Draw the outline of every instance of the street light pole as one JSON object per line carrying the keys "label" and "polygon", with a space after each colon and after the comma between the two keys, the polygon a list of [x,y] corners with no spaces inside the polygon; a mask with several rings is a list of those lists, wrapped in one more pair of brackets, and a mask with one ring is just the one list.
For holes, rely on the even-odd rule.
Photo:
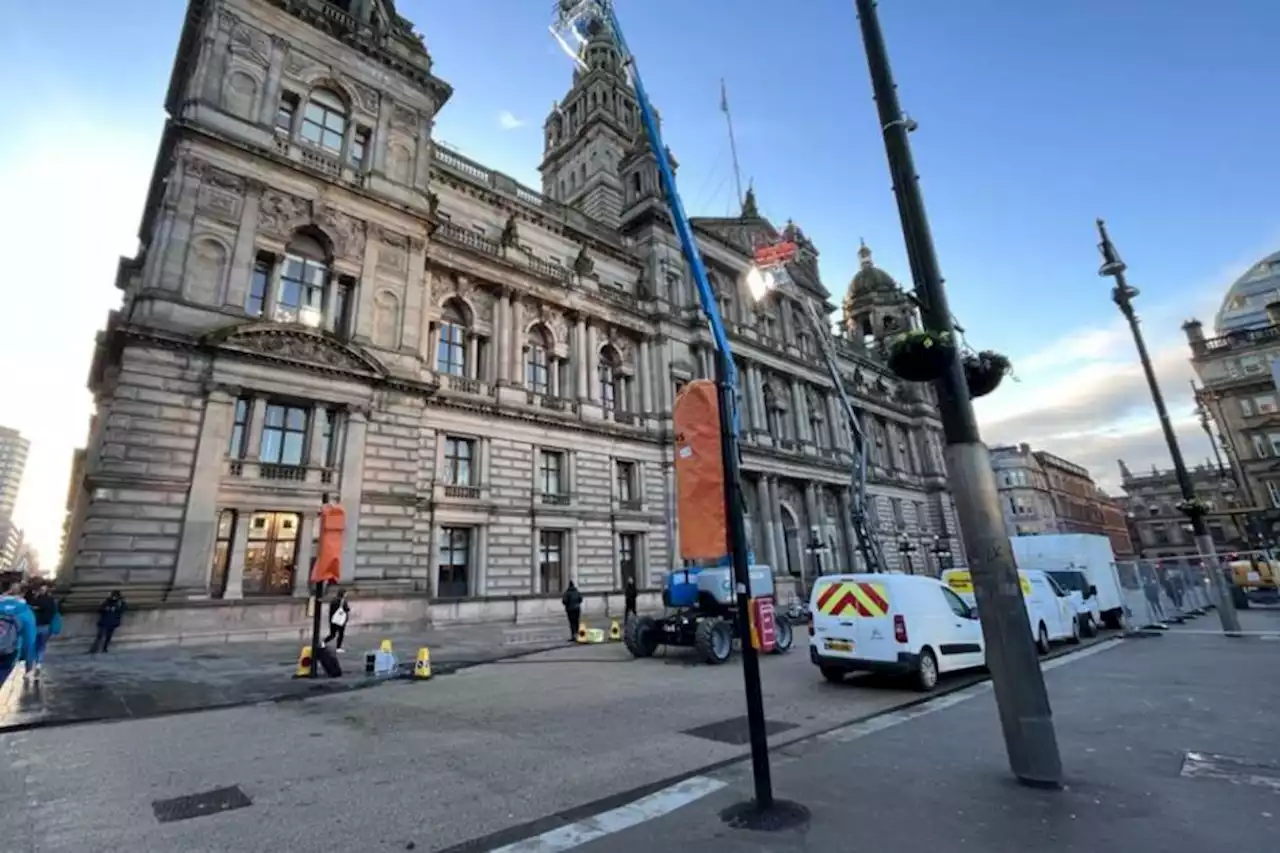
{"label": "street light pole", "polygon": [[1115,279],[1111,297],[1128,322],[1174,467],[1182,498],[1202,562],[1208,570],[1223,631],[1230,634],[1240,631],[1239,618],[1222,572],[1219,567],[1212,538],[1205,523],[1203,508],[1198,506],[1193,486],[1157,380],[1132,302],[1140,291],[1128,285],[1124,274],[1126,269],[1109,237],[1104,220],[1098,219],[1096,223],[1100,238],[1099,249],[1104,259],[1098,275]]}
{"label": "street light pole", "polygon": [[[1006,533],[988,450],[982,442],[958,353],[945,375],[935,383],[946,442],[945,457],[961,529],[969,560],[985,643],[987,664],[991,674],[1010,766],[1018,781],[1031,786],[1056,788],[1062,785],[1062,767],[1047,692],[1034,644],[1010,543]],[[901,111],[874,0],[855,0],[874,94],[922,320],[928,331],[954,333],[953,322],[932,240],[907,135],[914,125]]]}

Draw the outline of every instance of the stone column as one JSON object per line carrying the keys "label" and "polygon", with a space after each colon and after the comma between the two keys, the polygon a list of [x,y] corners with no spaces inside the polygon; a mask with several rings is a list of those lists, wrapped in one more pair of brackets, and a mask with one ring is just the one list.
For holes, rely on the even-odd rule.
{"label": "stone column", "polygon": [[659,338],[659,372],[657,378],[657,396],[663,418],[669,419],[674,400],[674,392],[671,374],[671,343],[669,338]]}
{"label": "stone column", "polygon": [[557,357],[548,356],[548,393],[550,397],[557,398],[561,397],[561,371],[563,368],[563,361]]}
{"label": "stone column", "polygon": [[323,428],[325,419],[327,415],[326,408],[318,404],[313,406],[308,433],[308,465],[315,470],[325,467],[325,448],[323,444]]}
{"label": "stone column", "polygon": [[223,596],[224,600],[235,600],[243,598],[243,581],[249,528],[253,513],[249,510],[242,508],[237,508],[237,518],[231,552],[228,563],[226,587]]}
{"label": "stone column", "polygon": [[410,235],[409,242],[408,269],[405,289],[404,310],[402,321],[401,347],[408,351],[415,351],[419,349],[421,323],[420,318],[424,312],[426,298],[424,282],[426,240],[420,237]]}
{"label": "stone column", "polygon": [[812,441],[809,425],[809,416],[805,398],[800,384],[792,379],[790,386],[796,433],[795,437],[798,442],[807,443]]}
{"label": "stone column", "polygon": [[244,459],[256,462],[260,459],[262,436],[265,420],[267,401],[262,398],[257,398],[250,401],[249,435]]}
{"label": "stone column", "polygon": [[[857,558],[858,550],[856,539],[856,532],[852,525],[852,502],[851,491],[849,487],[844,487],[837,492],[838,508],[840,515],[839,524],[844,533],[842,545],[844,549],[845,571],[850,572],[859,571]],[[866,567],[862,567],[861,571],[867,571]]]}
{"label": "stone column", "polygon": [[244,308],[251,278],[255,263],[255,239],[261,195],[266,186],[259,181],[249,180],[246,185],[239,224],[229,270],[225,285],[224,304],[238,311]]}
{"label": "stone column", "polygon": [[391,112],[392,100],[380,93],[379,98],[379,109],[376,129],[374,133],[373,170],[381,174],[385,174],[385,164],[389,126]]}
{"label": "stone column", "polygon": [[640,413],[647,418],[653,411],[653,397],[651,383],[652,376],[651,355],[648,338],[641,339],[639,350],[639,371],[638,380],[640,384]]}
{"label": "stone column", "polygon": [[779,482],[777,476],[770,476],[770,495],[769,508],[770,512],[769,527],[773,538],[777,563],[774,567],[775,573],[785,571],[787,559],[786,552],[787,547],[782,517]]}
{"label": "stone column", "polygon": [[772,477],[768,475],[761,475],[758,480],[757,494],[758,502],[756,524],[761,533],[761,543],[765,560],[776,573],[778,569],[778,558],[773,535],[773,510]]}
{"label": "stone column", "polygon": [[233,420],[235,396],[228,389],[216,388],[209,392],[205,407],[180,539],[178,557],[172,587],[176,594],[207,595],[209,580],[208,575],[217,532],[217,498]]}
{"label": "stone column", "polygon": [[599,333],[595,323],[588,323],[587,327],[586,364],[587,375],[586,379],[587,383],[585,399],[595,402],[599,402],[594,395],[598,393],[599,381]]}
{"label": "stone column", "polygon": [[280,96],[280,83],[287,45],[287,41],[281,37],[272,35],[271,40],[271,45],[268,71],[263,93],[259,116],[259,123],[268,128],[274,128],[276,111]]}
{"label": "stone column", "polygon": [[419,130],[416,149],[415,174],[413,185],[418,188],[425,189],[429,186],[429,175],[431,159],[431,133],[432,125],[430,116],[419,116]]}
{"label": "stone column", "polygon": [[279,295],[284,263],[283,256],[275,256],[272,261],[267,291],[264,298],[262,318],[268,322],[273,322]]}
{"label": "stone column", "polygon": [[368,425],[368,415],[363,410],[353,409],[348,415],[339,495],[339,499],[346,513],[346,532],[341,563],[341,581],[346,582],[354,579],[359,526],[365,444]]}
{"label": "stone column", "polygon": [[780,325],[782,331],[783,343],[790,346],[794,346],[796,341],[795,332],[796,331],[793,327],[793,312],[791,304],[789,300],[779,295],[777,299],[777,306],[779,315]]}
{"label": "stone column", "polygon": [[468,378],[479,379],[481,374],[478,362],[478,339],[477,335],[473,333],[468,333],[466,340],[466,361]]}
{"label": "stone column", "polygon": [[839,450],[848,449],[850,440],[849,429],[843,407],[837,399],[838,392],[833,392],[826,393],[826,401],[831,432],[833,448]]}
{"label": "stone column", "polygon": [[500,293],[496,301],[496,326],[494,334],[497,341],[497,354],[498,368],[497,381],[499,385],[507,384],[510,380],[510,356],[511,338],[510,307],[509,296],[505,291]]}
{"label": "stone column", "polygon": [[211,51],[207,74],[204,80],[204,87],[201,99],[212,104],[220,103],[229,50],[230,32],[236,18],[225,10],[219,12],[218,25]]}
{"label": "stone column", "polygon": [[318,513],[312,512],[300,513],[299,537],[296,552],[294,587],[294,596],[299,597],[306,597],[310,591],[310,581],[311,561],[314,556],[315,541],[318,534]]}
{"label": "stone column", "polygon": [[510,351],[509,360],[510,364],[508,378],[511,384],[524,385],[524,379],[521,361],[523,350],[524,305],[518,293],[513,293],[511,299],[510,328]]}
{"label": "stone column", "polygon": [[585,319],[581,316],[575,321],[573,346],[575,353],[576,369],[575,390],[579,401],[588,399],[587,338]]}

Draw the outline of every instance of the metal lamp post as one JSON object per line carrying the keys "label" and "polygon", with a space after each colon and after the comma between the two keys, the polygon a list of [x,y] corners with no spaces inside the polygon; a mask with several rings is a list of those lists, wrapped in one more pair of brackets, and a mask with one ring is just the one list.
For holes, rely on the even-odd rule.
{"label": "metal lamp post", "polygon": [[[988,451],[980,434],[958,352],[944,376],[935,383],[946,443],[945,456],[957,513],[970,562],[992,680],[1011,771],[1019,781],[1030,786],[1057,788],[1062,785],[1062,767],[1048,697],[1017,576],[1017,570],[1006,531]],[[923,324],[929,332],[954,334],[954,324],[933,243],[908,137],[916,124],[902,113],[874,0],[855,0],[882,135]]]}
{"label": "metal lamp post", "polygon": [[899,545],[898,549],[902,557],[906,570],[908,574],[914,574],[914,570],[911,555],[916,549],[915,545],[910,539],[905,529],[899,530]]}
{"label": "metal lamp post", "polygon": [[941,571],[951,568],[950,561],[951,554],[947,541],[941,536],[935,533],[933,540],[932,552],[939,569]]}
{"label": "metal lamp post", "polygon": [[1129,324],[1171,458],[1182,497],[1182,510],[1189,519],[1199,555],[1209,573],[1216,600],[1216,606],[1224,632],[1235,633],[1240,630],[1239,619],[1224,576],[1218,564],[1212,539],[1205,523],[1205,508],[1197,499],[1149,356],[1132,301],[1140,292],[1128,284],[1125,278],[1126,265],[1120,258],[1110,239],[1103,219],[1096,222],[1100,239],[1099,246],[1103,259],[1099,276],[1113,278],[1115,282],[1112,293],[1113,300]]}

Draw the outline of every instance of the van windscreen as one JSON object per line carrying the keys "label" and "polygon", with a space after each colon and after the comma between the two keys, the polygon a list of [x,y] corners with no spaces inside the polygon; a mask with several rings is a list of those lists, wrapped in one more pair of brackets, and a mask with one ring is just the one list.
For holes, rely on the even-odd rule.
{"label": "van windscreen", "polygon": [[1089,585],[1087,579],[1082,572],[1074,571],[1047,571],[1046,574],[1065,590],[1072,591],[1087,592]]}

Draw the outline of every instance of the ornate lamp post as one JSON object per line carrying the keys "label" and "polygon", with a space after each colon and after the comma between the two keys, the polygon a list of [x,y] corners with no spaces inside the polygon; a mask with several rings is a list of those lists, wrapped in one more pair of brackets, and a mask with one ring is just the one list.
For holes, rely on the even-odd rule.
{"label": "ornate lamp post", "polygon": [[917,546],[911,540],[905,528],[899,528],[898,549],[902,557],[906,572],[909,574],[914,574],[914,569],[911,556],[916,550]]}

